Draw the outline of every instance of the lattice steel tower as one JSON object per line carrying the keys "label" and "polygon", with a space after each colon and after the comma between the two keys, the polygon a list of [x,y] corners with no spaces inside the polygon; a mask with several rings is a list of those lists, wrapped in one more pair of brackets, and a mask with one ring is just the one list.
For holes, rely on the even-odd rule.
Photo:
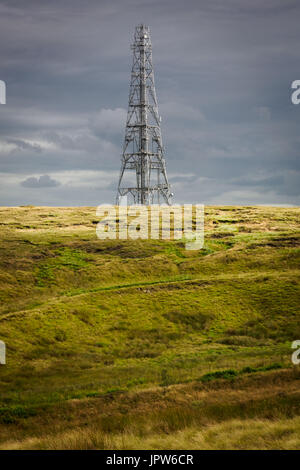
{"label": "lattice steel tower", "polygon": [[[119,203],[122,196],[130,196],[129,203],[142,204],[146,205],[163,202],[169,204],[173,195],[170,190],[166,170],[160,125],[161,119],[158,113],[158,108],[154,82],[154,77],[152,61],[152,49],[149,28],[144,25],[140,25],[135,28],[134,42],[132,46],[133,54],[133,63],[132,67],[128,109],[123,150],[121,161],[121,169],[118,187],[117,204]],[[128,170],[134,171],[134,179],[130,179]]]}

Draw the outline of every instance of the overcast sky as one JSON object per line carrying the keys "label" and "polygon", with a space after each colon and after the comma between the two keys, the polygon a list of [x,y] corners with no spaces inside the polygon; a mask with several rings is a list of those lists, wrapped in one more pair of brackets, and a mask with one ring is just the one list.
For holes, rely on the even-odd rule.
{"label": "overcast sky", "polygon": [[0,105],[0,205],[96,205],[115,200],[127,107],[130,72],[132,59],[130,48],[135,26],[142,22],[150,27],[153,47],[153,59],[168,174],[177,203],[299,205],[300,107],[291,103],[291,82],[300,78],[300,2],[295,0],[0,0],[0,79],[7,83],[7,105]]}

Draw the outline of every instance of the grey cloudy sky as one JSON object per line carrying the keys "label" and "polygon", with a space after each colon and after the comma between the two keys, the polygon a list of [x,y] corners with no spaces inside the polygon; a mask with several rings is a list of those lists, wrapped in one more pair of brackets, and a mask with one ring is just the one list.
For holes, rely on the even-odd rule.
{"label": "grey cloudy sky", "polygon": [[266,204],[299,205],[300,107],[291,104],[291,82],[300,78],[300,2],[296,0],[53,0],[0,0],[0,78],[7,84],[7,105],[0,105],[0,205],[97,205],[104,202],[113,202],[115,198],[127,106],[131,59],[130,45],[135,26],[142,22],[150,26],[153,46],[153,58],[168,172],[176,202],[196,202],[208,204]]}

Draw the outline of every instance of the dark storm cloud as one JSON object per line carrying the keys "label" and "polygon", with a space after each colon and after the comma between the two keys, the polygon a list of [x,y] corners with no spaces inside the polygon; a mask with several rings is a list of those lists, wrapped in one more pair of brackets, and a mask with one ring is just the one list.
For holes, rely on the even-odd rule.
{"label": "dark storm cloud", "polygon": [[22,186],[30,188],[44,188],[55,187],[61,184],[57,181],[53,179],[48,175],[43,175],[39,177],[30,177],[23,181],[21,183]]}
{"label": "dark storm cloud", "polygon": [[7,139],[6,142],[8,144],[13,144],[11,145],[15,146],[15,150],[30,150],[36,152],[41,152],[42,149],[41,148],[38,144],[31,144],[27,142],[20,139]]}
{"label": "dark storm cloud", "polygon": [[[112,202],[115,197],[126,114],[131,57],[130,46],[135,25],[142,21],[150,25],[152,34],[153,56],[168,170],[177,202],[299,204],[299,138],[300,108],[290,103],[290,86],[292,81],[299,78],[299,23],[300,5],[297,0],[190,0],[183,2],[179,0],[72,0],[44,2],[40,0],[0,0],[0,31],[1,79],[7,83],[7,105],[0,105],[0,204],[22,204],[26,203],[68,205]],[[51,191],[41,194],[33,187],[24,189],[24,183],[37,175],[48,175],[50,181],[62,182]]]}

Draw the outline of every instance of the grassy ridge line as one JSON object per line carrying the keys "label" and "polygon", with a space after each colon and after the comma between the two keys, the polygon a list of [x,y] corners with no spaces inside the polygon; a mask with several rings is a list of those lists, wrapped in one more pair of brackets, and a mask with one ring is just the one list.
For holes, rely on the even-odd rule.
{"label": "grassy ridge line", "polygon": [[[71,448],[90,449],[116,448],[120,449],[137,448],[166,448],[162,442],[167,438],[172,448],[190,448],[188,443],[183,444],[173,437],[175,432],[187,433],[193,426],[196,432],[201,433],[216,425],[231,423],[233,419],[239,419],[239,427],[249,427],[249,420],[263,419],[267,425],[280,427],[282,423],[293,419],[299,412],[300,403],[298,386],[299,374],[297,369],[255,374],[247,374],[234,381],[219,379],[204,384],[197,382],[123,393],[69,401],[49,407],[41,408],[38,413],[29,415],[25,418],[19,417],[9,425],[10,432],[8,436],[6,424],[0,424],[0,449],[19,448]],[[259,431],[264,439],[261,448],[269,447],[278,448],[276,438],[283,438],[282,446],[299,447],[299,432],[297,442],[286,443],[291,435],[297,436],[296,425],[292,424],[287,433],[269,438],[264,428]],[[245,436],[246,441],[242,443],[237,439],[233,446],[254,448],[253,440],[248,441]],[[214,446],[219,449],[222,444],[222,434],[218,430],[215,436],[219,442]],[[157,442],[150,444],[151,439],[159,440],[160,437],[161,447]],[[195,449],[200,447],[197,439],[193,444]],[[202,448],[207,448],[210,444],[202,442]]]}
{"label": "grassy ridge line", "polygon": [[182,276],[178,278],[163,280],[151,281],[147,281],[109,286],[103,286],[95,288],[84,289],[84,292],[72,292],[56,297],[30,309],[30,308],[6,314],[0,315],[0,322],[24,315],[33,313],[37,310],[39,311],[35,313],[40,313],[40,309],[46,306],[52,306],[63,300],[67,300],[74,297],[83,297],[91,293],[106,291],[117,291],[121,288],[123,290],[148,286],[149,287],[163,285],[169,286],[170,285],[199,285],[200,282],[203,285],[213,284],[215,282],[225,282],[232,279],[247,279],[247,278],[255,280],[262,279],[267,276],[270,277],[276,277],[276,279],[281,279],[290,278],[290,271],[281,273],[270,271],[265,271],[255,275],[252,273],[228,274],[224,276],[216,276],[208,278],[195,278],[191,277],[182,279]]}
{"label": "grassy ridge line", "polygon": [[[83,400],[93,398],[97,398],[114,397],[132,392],[129,388],[124,387],[119,389],[118,388],[105,391],[96,390],[92,391],[70,393],[64,397],[60,396],[56,396],[46,402],[44,401],[36,401],[33,403],[20,403],[16,405],[4,405],[0,406],[0,423],[10,423],[22,418],[37,415],[39,410],[46,410],[57,405],[59,403],[67,402],[78,399]],[[194,379],[183,380],[176,382],[170,382],[164,379],[158,386],[163,388],[189,384],[195,384],[199,383],[206,384],[210,383],[212,387],[220,382],[225,387],[225,381],[232,383],[238,379],[251,375],[272,372],[280,369],[284,373],[292,373],[293,369],[292,365],[288,366],[277,363],[273,363],[267,366],[254,368],[255,367],[245,367],[239,370],[231,369],[226,369],[204,374]],[[147,393],[153,391],[153,386],[143,387],[143,392]],[[292,395],[300,392],[290,390],[288,394]],[[132,393],[136,393],[135,389]]]}

